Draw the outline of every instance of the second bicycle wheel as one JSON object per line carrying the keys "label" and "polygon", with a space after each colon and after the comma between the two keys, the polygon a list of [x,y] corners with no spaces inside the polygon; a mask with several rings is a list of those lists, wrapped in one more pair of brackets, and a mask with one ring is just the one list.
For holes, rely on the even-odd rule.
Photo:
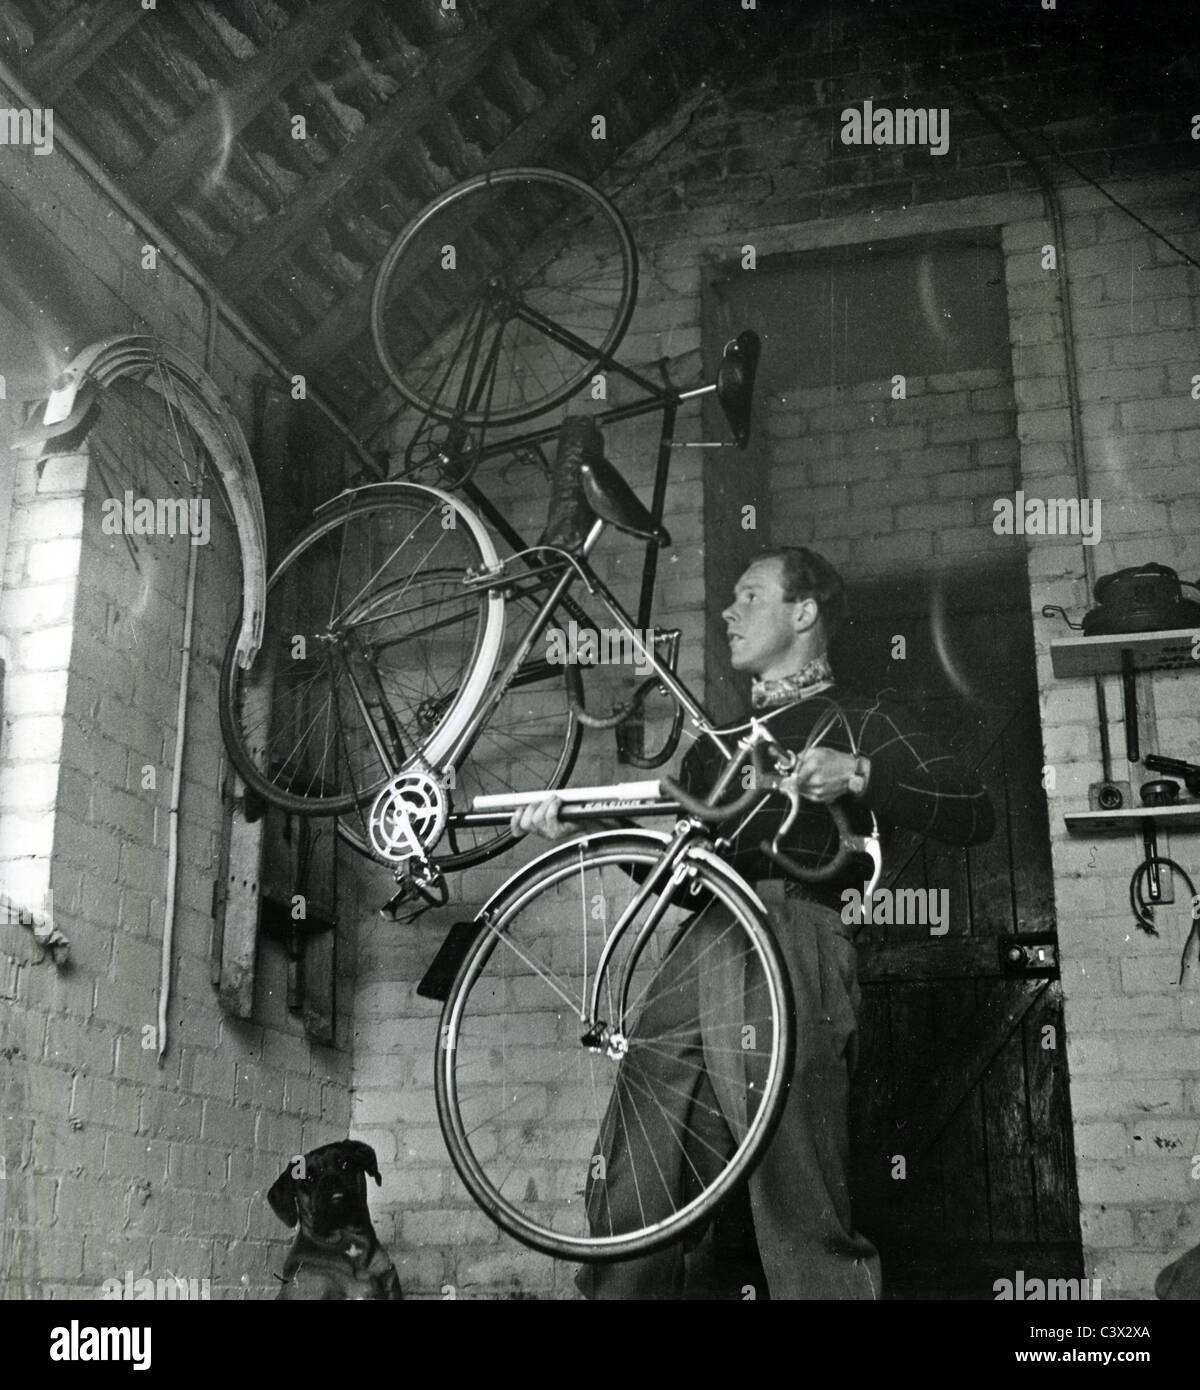
{"label": "second bicycle wheel", "polygon": [[[789,983],[776,946],[745,883],[706,847],[690,848],[674,903],[657,916],[658,895],[638,907],[618,937],[615,931],[668,838],[653,832],[607,831],[551,850],[507,883],[479,915],[480,934],[463,964],[443,1012],[435,1071],[439,1117],[454,1165],[475,1200],[504,1230],[545,1254],[588,1261],[627,1257],[658,1249],[706,1219],[723,1196],[749,1174],[773,1130],[784,1101],[792,1059],[792,1008]],[[589,999],[603,958],[599,1020],[590,1017]],[[630,980],[623,1000],[618,983]]]}
{"label": "second bicycle wheel", "polygon": [[423,760],[436,768],[488,684],[502,640],[504,601],[496,591],[468,590],[465,575],[497,563],[491,540],[477,518],[447,494],[419,485],[385,484],[366,487],[328,508],[291,546],[269,580],[262,647],[249,671],[236,664],[236,630],[230,640],[222,672],[221,726],[230,755],[246,784],[269,802],[300,814],[339,815],[367,802],[392,775]]}
{"label": "second bicycle wheel", "polygon": [[636,253],[626,225],[612,204],[586,182],[555,170],[512,167],[478,174],[444,192],[406,226],[380,265],[371,305],[371,327],[380,362],[400,394],[423,413],[472,426],[512,424],[533,418],[566,400],[592,375],[602,355],[614,351],[629,323],[637,293]]}

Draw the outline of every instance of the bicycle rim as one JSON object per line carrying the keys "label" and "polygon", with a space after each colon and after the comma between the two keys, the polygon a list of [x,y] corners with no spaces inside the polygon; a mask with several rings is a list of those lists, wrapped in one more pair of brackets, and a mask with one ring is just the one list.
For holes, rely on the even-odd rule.
{"label": "bicycle rim", "polygon": [[[470,425],[504,425],[529,420],[565,401],[593,374],[602,356],[613,353],[627,328],[636,299],[637,263],[632,239],[619,213],[605,197],[580,179],[549,169],[511,168],[477,175],[442,193],[406,226],[381,263],[372,298],[371,328],[380,362],[401,396],[425,414]],[[527,311],[550,321],[582,343],[585,350],[553,339],[544,328],[521,317]]]}
{"label": "bicycle rim", "polygon": [[464,572],[496,563],[488,535],[473,516],[447,495],[423,486],[390,485],[375,493],[366,488],[345,506],[319,519],[296,541],[269,580],[262,648],[249,672],[238,670],[230,644],[222,673],[222,727],[232,759],[248,785],[272,803],[300,814],[335,815],[367,802],[395,771],[423,763],[436,764],[486,688],[501,641],[504,601],[496,594],[465,589]]}
{"label": "bicycle rim", "polygon": [[[791,994],[777,949],[743,882],[704,849],[690,852],[693,883],[709,900],[696,915],[672,906],[643,940],[634,965],[623,1029],[629,1049],[621,1062],[582,1046],[583,1016],[600,951],[636,888],[628,873],[657,863],[666,837],[612,832],[554,850],[500,892],[477,943],[464,963],[443,1013],[436,1076],[439,1115],[452,1160],[476,1202],[511,1235],[546,1254],[588,1261],[628,1257],[667,1245],[708,1217],[724,1195],[748,1175],[771,1134],[783,1103],[791,1061]],[[624,932],[601,990],[602,1013],[617,1017],[616,972],[636,946],[638,932]],[[696,1041],[697,1018],[704,1018],[703,1042]],[[711,1095],[701,1083],[716,1076]]]}

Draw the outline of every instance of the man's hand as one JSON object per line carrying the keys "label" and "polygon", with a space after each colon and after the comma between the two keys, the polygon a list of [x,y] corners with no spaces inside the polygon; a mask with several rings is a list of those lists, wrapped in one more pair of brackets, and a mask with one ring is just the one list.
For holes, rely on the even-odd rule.
{"label": "man's hand", "polygon": [[510,825],[513,834],[519,836],[533,833],[550,840],[557,840],[568,834],[568,827],[562,825],[558,816],[563,802],[556,796],[550,796],[545,801],[528,803],[514,812]]}
{"label": "man's hand", "polygon": [[[831,803],[849,792],[849,780],[855,771],[856,759],[852,754],[828,748],[819,747],[810,750],[801,756],[795,770],[798,793],[806,799],[823,804]],[[869,782],[870,760],[862,756],[858,762]]]}

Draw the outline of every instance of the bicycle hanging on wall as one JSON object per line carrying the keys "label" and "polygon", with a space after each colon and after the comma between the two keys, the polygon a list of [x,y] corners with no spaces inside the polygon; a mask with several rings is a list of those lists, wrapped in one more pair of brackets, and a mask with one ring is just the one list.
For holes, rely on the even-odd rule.
{"label": "bicycle hanging on wall", "polygon": [[[372,810],[381,790],[409,767],[424,773],[421,792],[406,788],[411,811],[445,821],[446,843],[437,860],[437,873],[477,864],[512,843],[506,828],[472,826],[457,810],[475,793],[563,786],[575,761],[582,724],[599,722],[583,710],[580,669],[550,664],[532,646],[551,621],[591,621],[570,591],[580,577],[595,594],[602,586],[586,562],[600,529],[573,549],[532,545],[516,532],[473,479],[481,462],[553,440],[557,427],[488,439],[488,429],[513,425],[560,403],[598,370],[616,372],[638,386],[639,399],[595,417],[601,423],[660,410],[663,424],[650,512],[594,449],[589,470],[612,520],[646,544],[637,627],[649,631],[657,547],[669,540],[661,525],[676,411],[683,400],[716,390],[738,444],[745,445],[758,348],[756,335],[743,333],[728,348],[715,384],[684,393],[654,384],[614,359],[636,294],[636,257],[625,224],[609,202],[583,182],[555,171],[515,169],[477,176],[442,195],[406,227],[381,266],[372,305],[372,327],[384,366],[401,394],[422,413],[405,458],[405,478],[347,491],[318,509],[313,523],[288,549],[270,577],[263,648],[250,671],[227,658],[222,676],[222,726],[231,755],[250,791],[294,813],[339,816],[342,833],[358,848],[394,864],[387,809]],[[621,753],[634,766],[658,766],[672,755],[680,731],[677,719],[665,745],[651,754],[627,736]],[[515,552],[502,564],[487,528],[447,486],[457,486]],[[602,724],[628,730],[653,680]],[[452,245],[457,255],[453,276],[434,274]],[[513,230],[534,215],[543,230],[523,239]],[[678,634],[658,639],[673,663]]]}

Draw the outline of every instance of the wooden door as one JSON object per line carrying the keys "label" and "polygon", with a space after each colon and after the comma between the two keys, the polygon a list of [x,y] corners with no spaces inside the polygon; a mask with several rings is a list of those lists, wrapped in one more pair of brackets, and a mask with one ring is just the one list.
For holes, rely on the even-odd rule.
{"label": "wooden door", "polygon": [[932,936],[927,925],[863,926],[858,938],[862,992],[861,1045],[852,1110],[852,1170],[856,1223],[882,1250],[886,1297],[991,1297],[998,1278],[1082,1276],[1060,984],[1055,966],[1052,878],[1030,612],[1024,567],[1009,565],[957,579],[941,593],[921,583],[858,589],[852,607],[864,616],[849,624],[833,651],[840,680],[877,689],[889,685],[914,705],[980,773],[992,796],[997,826],[989,843],[962,850],[904,837],[893,846],[884,883],[894,888],[949,888],[951,911],[945,935]]}

